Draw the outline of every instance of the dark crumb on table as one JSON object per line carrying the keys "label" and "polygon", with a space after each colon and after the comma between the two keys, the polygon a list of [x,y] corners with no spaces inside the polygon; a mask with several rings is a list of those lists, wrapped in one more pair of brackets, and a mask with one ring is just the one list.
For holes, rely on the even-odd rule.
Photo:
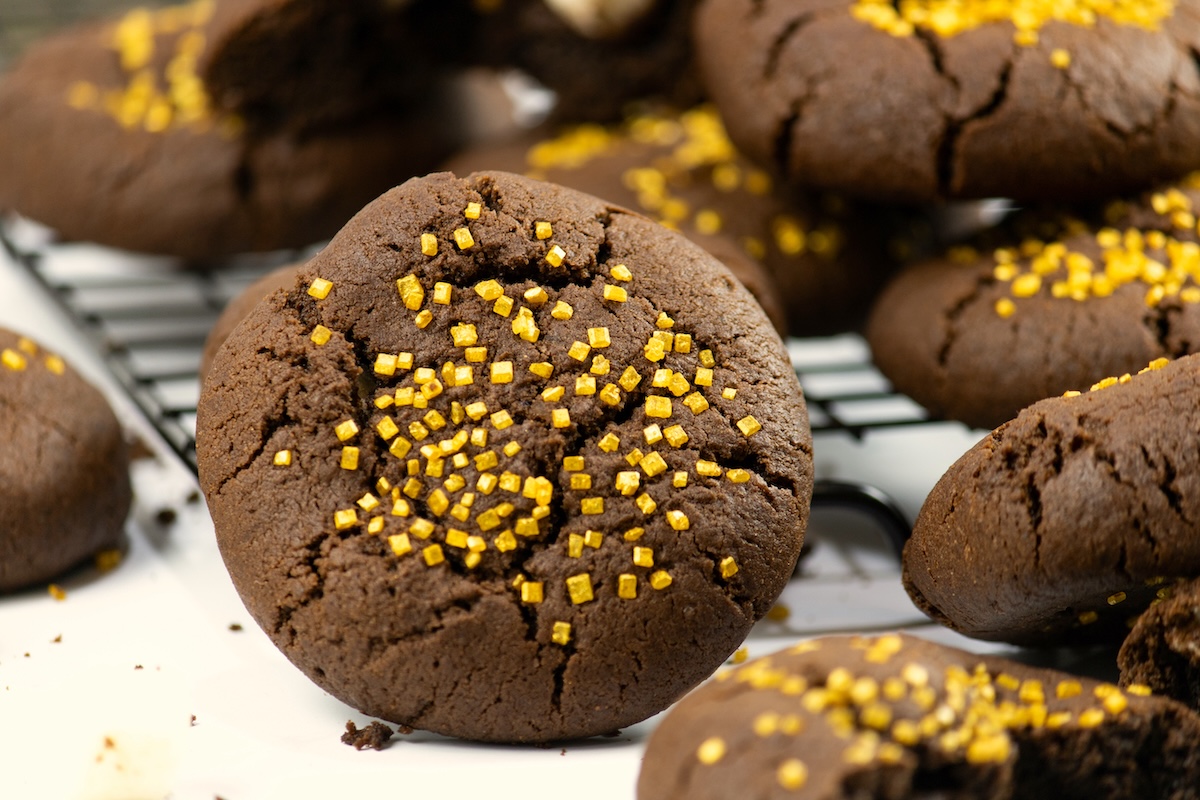
{"label": "dark crumb on table", "polygon": [[135,671],[142,670],[144,669],[143,665],[139,664],[136,664],[134,668]]}
{"label": "dark crumb on table", "polygon": [[197,716],[193,713],[190,717],[189,727],[195,727],[197,723]]}
{"label": "dark crumb on table", "polygon": [[58,634],[52,641],[52,643],[61,643],[62,641],[62,634]]}
{"label": "dark crumb on table", "polygon": [[134,437],[129,443],[129,454],[131,460],[152,459],[156,457],[155,451],[140,437]]}
{"label": "dark crumb on table", "polygon": [[243,630],[243,626],[240,623],[234,622],[229,624],[228,629],[234,632],[240,632]]}
{"label": "dark crumb on table", "polygon": [[201,496],[200,492],[196,490],[193,490],[186,496],[185,501],[187,504],[192,505],[199,503]]}
{"label": "dark crumb on table", "polygon": [[369,749],[380,750],[386,748],[394,733],[393,729],[378,721],[372,721],[366,728],[358,729],[354,722],[347,720],[346,729],[341,738],[342,743],[352,746],[357,750]]}
{"label": "dark crumb on table", "polygon": [[566,748],[562,748],[560,751],[560,756],[565,756],[567,752]]}
{"label": "dark crumb on table", "polygon": [[174,524],[177,518],[177,512],[171,508],[163,508],[156,512],[155,516],[155,520],[158,525],[165,527]]}

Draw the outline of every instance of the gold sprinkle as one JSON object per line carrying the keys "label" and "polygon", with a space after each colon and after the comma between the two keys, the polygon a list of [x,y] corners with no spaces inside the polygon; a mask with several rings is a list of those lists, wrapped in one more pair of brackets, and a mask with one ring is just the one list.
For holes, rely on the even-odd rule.
{"label": "gold sprinkle", "polygon": [[619,264],[610,269],[610,276],[615,280],[626,282],[633,280],[633,274],[625,264]]}
{"label": "gold sprinkle", "polygon": [[66,591],[60,586],[56,584],[49,584],[48,588],[48,592],[53,599],[60,602],[65,600],[67,597]]}
{"label": "gold sprinkle", "polygon": [[420,248],[423,255],[431,257],[437,255],[438,251],[438,241],[435,235],[431,233],[422,233],[420,237]]}
{"label": "gold sprinkle", "polygon": [[567,588],[572,604],[577,605],[592,601],[594,597],[592,581],[591,577],[589,573],[581,573],[576,575],[568,577],[566,581]]}
{"label": "gold sprinkle", "polygon": [[737,421],[737,426],[744,436],[748,437],[752,436],[761,430],[762,426],[751,414]]}
{"label": "gold sprinkle", "polygon": [[731,482],[737,484],[746,483],[750,481],[751,475],[749,471],[739,468],[727,470],[726,476]]}
{"label": "gold sprinkle", "polygon": [[[698,392],[694,392],[682,400],[684,405],[697,415],[708,409],[710,405],[704,396]],[[743,431],[748,437],[758,430],[756,429],[748,433],[743,428]],[[739,428],[741,427],[741,421],[738,422]],[[753,419],[751,416],[746,419]],[[762,429],[760,425],[758,429]]]}
{"label": "gold sprinkle", "polygon": [[623,288],[618,286],[606,284],[603,289],[603,299],[607,301],[623,303],[628,301],[628,292]]}
{"label": "gold sprinkle", "polygon": [[60,376],[65,375],[66,366],[64,360],[60,357],[56,355],[47,355],[44,360],[44,364],[49,371],[54,374]]}
{"label": "gold sprinkle", "polygon": [[728,579],[734,576],[740,570],[735,560],[732,556],[727,556],[721,560],[719,567],[720,573],[723,578]]}
{"label": "gold sprinkle", "polygon": [[553,626],[551,637],[552,641],[560,645],[564,645],[568,644],[571,638],[572,630],[571,624],[563,621],[556,621]]}
{"label": "gold sprinkle", "polygon": [[545,240],[551,238],[553,234],[552,224],[547,221],[537,221],[535,224],[535,235],[538,240]]}
{"label": "gold sprinkle", "polygon": [[499,298],[504,293],[501,285],[493,279],[490,279],[479,283],[473,288],[478,296],[487,301],[493,301]]}
{"label": "gold sprinkle", "polygon": [[585,498],[581,500],[581,513],[585,515],[598,515],[603,513],[604,509],[604,499],[601,497],[594,497],[590,498]]}
{"label": "gold sprinkle", "polygon": [[544,598],[544,584],[540,581],[525,581],[520,585],[521,597],[521,602],[527,604],[535,604],[543,602]]}
{"label": "gold sprinkle", "polygon": [[579,341],[574,341],[568,351],[568,356],[575,360],[580,361],[585,360],[591,349],[590,345],[584,343]]}
{"label": "gold sprinkle", "polygon": [[638,541],[644,533],[644,528],[640,527],[633,527],[624,532],[623,537],[624,541],[629,542]]}
{"label": "gold sprinkle", "polygon": [[1091,624],[1097,621],[1099,616],[1097,612],[1093,611],[1086,611],[1079,614],[1077,618],[1080,624],[1085,625]]}
{"label": "gold sprinkle", "polygon": [[320,347],[328,343],[332,337],[332,331],[328,328],[322,325],[318,324],[313,329],[310,335],[310,340]]}
{"label": "gold sprinkle", "polygon": [[444,562],[445,558],[443,548],[438,544],[434,543],[427,546],[422,550],[422,556],[427,566],[431,567]]}
{"label": "gold sprinkle", "polygon": [[592,348],[605,348],[611,345],[611,339],[608,327],[596,327],[587,329],[588,341],[588,345]]}
{"label": "gold sprinkle", "polygon": [[334,517],[334,521],[335,529],[339,531],[346,530],[358,524],[357,510],[353,508],[335,510]]}
{"label": "gold sprinkle", "polygon": [[286,450],[280,450],[275,453],[273,459],[273,464],[276,466],[290,466],[293,462],[293,455],[291,450],[284,449]]}
{"label": "gold sprinkle", "polygon": [[572,318],[573,314],[573,307],[569,304],[559,299],[551,311],[551,316],[555,319],[564,321]]}
{"label": "gold sprinkle", "polygon": [[672,414],[672,404],[670,398],[655,395],[646,397],[645,412],[648,417],[659,418],[669,418]]}
{"label": "gold sprinkle", "polygon": [[599,448],[605,452],[614,452],[619,448],[620,444],[619,437],[610,432],[604,435],[600,440],[598,444]]}
{"label": "gold sprinkle", "polygon": [[426,328],[432,321],[433,317],[431,312],[427,309],[419,311],[414,320],[415,325],[420,329]]}
{"label": "gold sprinkle", "polygon": [[410,310],[419,310],[424,301],[424,289],[421,285],[418,278],[414,274],[410,274],[397,280],[397,284],[398,292],[406,308]]}
{"label": "gold sprinkle", "polygon": [[635,575],[628,573],[622,573],[618,575],[618,584],[617,593],[619,598],[624,599],[636,599],[637,593],[637,579]]}
{"label": "gold sprinkle", "polygon": [[323,278],[318,277],[312,281],[307,291],[309,295],[318,300],[323,300],[328,296],[333,286],[332,282]]}
{"label": "gold sprinkle", "polygon": [[453,288],[451,284],[444,282],[435,282],[432,298],[432,303],[443,305],[450,305],[452,298]]}
{"label": "gold sprinkle", "polygon": [[358,447],[350,446],[346,446],[342,448],[340,460],[340,467],[345,470],[358,470],[359,457],[360,451]]}
{"label": "gold sprinkle", "polygon": [[565,428],[571,425],[571,420],[569,410],[564,408],[552,409],[551,416],[551,423],[554,428]]}
{"label": "gold sprinkle", "polygon": [[1126,600],[1127,596],[1125,592],[1118,592],[1111,595],[1107,598],[1107,602],[1110,606],[1118,604]]}
{"label": "gold sprinkle", "polygon": [[646,515],[652,514],[657,508],[657,504],[650,495],[644,493],[636,499],[635,503],[642,512]]}
{"label": "gold sprinkle", "polygon": [[635,546],[633,549],[633,554],[632,558],[633,562],[636,566],[649,568],[654,565],[653,553],[652,549],[647,547]]}
{"label": "gold sprinkle", "polygon": [[1071,63],[1071,55],[1067,50],[1060,48],[1056,48],[1051,51],[1050,58],[1051,64],[1058,69],[1066,69]]}
{"label": "gold sprinkle", "polygon": [[642,376],[638,373],[636,369],[631,366],[625,369],[618,381],[621,387],[630,392],[636,388],[642,380]]}
{"label": "gold sprinkle", "polygon": [[464,251],[473,247],[476,243],[469,229],[463,227],[456,229],[453,233],[453,237],[459,249]]}
{"label": "gold sprinkle", "polygon": [[472,220],[476,220],[480,218],[481,212],[481,204],[477,202],[469,202],[463,212],[465,218]]}
{"label": "gold sprinkle", "polygon": [[555,244],[550,248],[545,257],[546,261],[553,267],[561,267],[564,261],[566,253],[559,245]]}
{"label": "gold sprinkle", "polygon": [[697,749],[696,754],[697,759],[703,764],[708,765],[713,765],[720,761],[724,756],[726,752],[726,745],[723,739],[719,737],[710,737],[702,742]]}
{"label": "gold sprinkle", "polygon": [[529,365],[529,371],[539,377],[545,379],[549,379],[553,373],[553,365],[548,362],[536,362]]}
{"label": "gold sprinkle", "polygon": [[688,530],[690,527],[690,522],[687,516],[682,511],[674,510],[666,512],[668,522],[673,529],[677,531]]}
{"label": "gold sprinkle", "polygon": [[779,785],[786,790],[793,791],[800,790],[808,781],[808,769],[804,762],[798,759],[792,758],[782,762],[776,770],[776,778]]}

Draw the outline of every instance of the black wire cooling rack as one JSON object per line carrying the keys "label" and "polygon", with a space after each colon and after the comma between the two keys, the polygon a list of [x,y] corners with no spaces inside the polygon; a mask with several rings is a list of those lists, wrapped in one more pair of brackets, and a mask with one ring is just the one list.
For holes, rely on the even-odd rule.
{"label": "black wire cooling rack", "polygon": [[[21,219],[0,221],[0,242],[12,259],[27,269],[55,298],[95,344],[102,358],[144,413],[180,457],[195,470],[195,415],[199,392],[198,370],[205,338],[226,303],[271,268],[307,257],[307,253],[277,253],[223,263],[217,268],[182,266],[173,260],[133,255],[90,246],[55,242],[48,233]],[[806,396],[814,438],[830,434],[860,442],[885,430],[934,424],[923,409],[910,399],[894,392],[885,378],[872,366],[867,344],[857,335],[850,334],[829,338],[788,340],[789,354]],[[867,515],[882,529],[898,552],[910,529],[906,515],[885,491],[851,477],[818,479],[813,506],[843,508]]]}

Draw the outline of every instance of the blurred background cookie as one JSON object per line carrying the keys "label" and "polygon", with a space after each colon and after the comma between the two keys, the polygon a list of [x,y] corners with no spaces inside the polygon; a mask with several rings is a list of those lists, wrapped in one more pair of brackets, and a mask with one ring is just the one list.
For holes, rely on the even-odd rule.
{"label": "blurred background cookie", "polygon": [[555,132],[542,131],[519,141],[468,150],[452,159],[448,168],[459,173],[488,168],[511,170],[576,188],[638,211],[681,232],[725,263],[756,297],[778,330],[803,337],[854,329],[863,318],[876,292],[902,261],[931,236],[925,218],[846,201],[836,195],[795,193],[779,186],[769,174],[740,156],[726,136],[723,124],[713,107],[704,104],[678,114],[663,110],[630,114],[620,126],[572,125]]}
{"label": "blurred background cookie", "polygon": [[124,542],[124,524],[131,502],[128,452],[120,424],[104,397],[61,358],[27,337],[0,328],[0,405],[4,410],[0,423],[0,593],[15,590],[48,580],[104,552],[117,557]]}
{"label": "blurred background cookie", "polygon": [[1140,190],[1153,182],[1171,179],[1200,165],[1200,84],[1191,55],[1200,44],[1196,0],[1119,4],[1088,2],[1031,4],[982,0],[945,4],[924,0],[899,4],[877,0],[708,0],[696,14],[697,60],[706,89],[728,122],[731,136],[746,155],[799,186],[907,203],[946,198],[1010,197],[1033,201],[1080,199]]}
{"label": "blurred background cookie", "polygon": [[[193,3],[153,11],[139,7],[110,22],[87,23],[44,39],[25,53],[0,80],[0,206],[49,225],[65,238],[87,240],[116,247],[206,261],[235,253],[302,246],[333,234],[363,203],[413,174],[426,171],[453,147],[452,116],[437,109],[438,93],[425,85],[412,104],[380,103],[381,96],[354,95],[354,113],[332,118],[337,108],[313,102],[295,105],[296,124],[285,124],[277,117],[245,116],[259,109],[247,88],[235,114],[216,105],[201,70],[230,73],[259,67],[243,53],[259,40],[235,48],[242,26],[259,25],[267,3],[236,0],[197,0]],[[311,50],[311,42],[275,37],[267,40],[298,59]],[[211,62],[211,48],[226,44],[229,63]],[[258,7],[259,16],[239,17],[227,13],[233,8]],[[353,13],[349,6],[332,15]]]}
{"label": "blurred background cookie", "polygon": [[909,395],[935,414],[983,428],[994,428],[1034,401],[1089,385],[1105,377],[1138,370],[1155,357],[1186,355],[1200,346],[1200,244],[1195,211],[1200,199],[1200,176],[1194,175],[1137,196],[1071,212],[1030,210],[1017,215],[973,245],[952,248],[940,259],[918,265],[896,277],[877,300],[866,331],[875,362],[898,390]]}

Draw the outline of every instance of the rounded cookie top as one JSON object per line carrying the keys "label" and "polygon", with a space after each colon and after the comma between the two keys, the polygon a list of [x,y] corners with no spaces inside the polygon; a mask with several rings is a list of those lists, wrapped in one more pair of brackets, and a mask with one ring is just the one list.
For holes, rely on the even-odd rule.
{"label": "rounded cookie top", "polygon": [[103,396],[60,358],[28,338],[11,331],[0,329],[0,433],[0,592],[23,588],[52,578],[90,558],[119,551],[124,541],[124,523],[131,501],[128,452],[119,423]]}
{"label": "rounded cookie top", "polygon": [[627,116],[622,124],[605,127],[580,125],[522,143],[463,152],[451,162],[452,172],[485,167],[507,169],[569,186],[635,209],[683,233],[719,258],[755,295],[779,330],[799,335],[821,335],[857,327],[876,292],[899,265],[898,250],[915,239],[915,219],[829,195],[791,193],[779,187],[769,174],[739,155],[726,135],[723,123],[713,107],[704,104],[681,113],[645,111]]}
{"label": "rounded cookie top", "polygon": [[201,477],[227,567],[250,612],[288,657],[322,687],[366,713],[425,729],[479,740],[538,741],[605,733],[660,710],[716,668],[781,592],[798,555],[811,491],[811,445],[802,396],[779,338],[745,289],[705,252],[649,220],[571,190],[501,172],[458,178],[442,173],[408,181],[365,208],[302,271],[298,288],[269,296],[234,331],[216,357],[200,402],[197,441]]}
{"label": "rounded cookie top", "polygon": [[1169,699],[1151,696],[1144,685],[1128,688],[943,646],[905,635],[887,634],[875,637],[830,636],[807,641],[724,672],[673,707],[650,737],[638,781],[638,799],[757,797],[852,798],[866,797],[925,798],[936,785],[937,796],[959,798],[1008,798],[1064,795],[1105,798],[1167,795],[1200,779],[1200,759],[1188,742],[1200,729],[1200,717]]}
{"label": "rounded cookie top", "polygon": [[898,275],[875,302],[866,330],[874,361],[897,388],[937,414],[983,428],[994,428],[1031,403],[1104,378],[1136,370],[1159,356],[1177,357],[1195,351],[1200,342],[1200,244],[1195,211],[1200,199],[1200,176],[1193,174],[1175,183],[1080,214],[1040,211],[1022,214],[1002,227],[1020,235],[989,236],[989,245],[954,248],[944,256]]}
{"label": "rounded cookie top", "polygon": [[[65,238],[202,260],[243,252],[302,246],[331,235],[363,204],[387,188],[443,158],[453,137],[439,127],[444,115],[379,111],[321,127],[273,124],[222,109],[212,95],[202,67],[216,43],[232,31],[222,27],[229,5],[200,1],[156,10],[134,9],[115,20],[81,25],[53,35],[32,46],[0,80],[0,208],[13,210],[52,227]],[[307,110],[296,109],[296,116],[308,118]]]}
{"label": "rounded cookie top", "polygon": [[697,12],[697,58],[706,87],[729,123],[731,136],[749,157],[774,167],[796,184],[903,202],[950,198],[1012,197],[1024,200],[1073,199],[1132,191],[1193,169],[1200,155],[1200,82],[1190,55],[1200,40],[1194,0],[1118,3],[1077,0],[1059,3],[917,0],[900,4],[867,0],[711,0]]}
{"label": "rounded cookie top", "polygon": [[1167,579],[1200,575],[1200,550],[1192,522],[1200,512],[1200,457],[1192,444],[1200,416],[1194,401],[1200,394],[1200,355],[1169,362],[1160,358],[1137,374],[1105,379],[1087,391],[1039,401],[987,436],[950,467],[931,492],[919,514],[903,556],[903,581],[917,606],[938,621],[971,637],[1020,643],[1120,642],[1128,631],[1128,622],[1151,603]]}

